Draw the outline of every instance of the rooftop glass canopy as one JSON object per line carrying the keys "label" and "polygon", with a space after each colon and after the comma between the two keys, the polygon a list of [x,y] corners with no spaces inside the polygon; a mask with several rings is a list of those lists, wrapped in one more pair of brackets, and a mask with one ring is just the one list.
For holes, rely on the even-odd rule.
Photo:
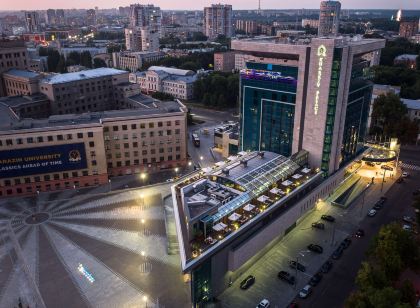
{"label": "rooftop glass canopy", "polygon": [[236,182],[245,188],[246,192],[220,207],[216,214],[203,218],[202,221],[206,223],[211,222],[216,222],[225,216],[229,214],[248,202],[253,198],[259,195],[270,187],[271,185],[280,180],[284,180],[295,172],[299,167],[299,165],[283,156],[278,156],[273,159],[258,167],[253,169],[234,180]]}

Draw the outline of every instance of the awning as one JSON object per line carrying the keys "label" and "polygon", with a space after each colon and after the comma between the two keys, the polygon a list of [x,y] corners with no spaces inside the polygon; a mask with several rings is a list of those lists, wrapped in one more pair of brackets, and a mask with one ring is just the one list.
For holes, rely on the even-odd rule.
{"label": "awning", "polygon": [[270,193],[274,194],[283,195],[285,194],[282,190],[276,187],[274,189],[273,187],[270,191]]}
{"label": "awning", "polygon": [[248,212],[252,211],[255,207],[255,206],[251,204],[246,204],[248,205],[244,206],[243,210]]}
{"label": "awning", "polygon": [[270,200],[270,199],[269,197],[265,195],[262,195],[256,199],[260,202],[264,202],[263,203]]}
{"label": "awning", "polygon": [[287,180],[283,182],[282,181],[281,185],[286,186],[286,187],[291,185],[292,184],[294,183],[288,180]]}
{"label": "awning", "polygon": [[216,232],[224,230],[227,226],[226,224],[220,222],[220,223],[217,224],[213,226],[213,230],[218,231]]}
{"label": "awning", "polygon": [[241,216],[240,214],[234,213],[227,218],[232,221],[237,221]]}
{"label": "awning", "polygon": [[308,168],[303,168],[305,169],[301,170],[301,172],[306,174],[310,172],[312,170]]}
{"label": "awning", "polygon": [[292,178],[297,179],[301,178],[303,176],[300,174],[296,174],[292,176]]}

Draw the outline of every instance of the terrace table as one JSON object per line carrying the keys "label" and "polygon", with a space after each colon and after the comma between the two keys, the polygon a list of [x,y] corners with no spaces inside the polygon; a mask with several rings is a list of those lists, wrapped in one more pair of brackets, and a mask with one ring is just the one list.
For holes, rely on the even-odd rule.
{"label": "terrace table", "polygon": [[229,220],[235,222],[233,221],[237,221],[241,216],[240,214],[234,213],[228,217]]}

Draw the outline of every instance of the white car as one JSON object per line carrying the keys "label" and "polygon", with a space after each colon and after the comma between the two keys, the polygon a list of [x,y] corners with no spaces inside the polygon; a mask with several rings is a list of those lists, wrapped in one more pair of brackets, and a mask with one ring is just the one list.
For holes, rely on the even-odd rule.
{"label": "white car", "polygon": [[266,308],[270,307],[270,302],[266,299],[265,299],[261,300],[261,301],[256,308]]}
{"label": "white car", "polygon": [[407,172],[403,172],[401,176],[403,178],[407,178],[409,175],[409,173]]}
{"label": "white car", "polygon": [[367,215],[370,217],[372,217],[376,215],[377,211],[375,209],[371,209],[371,211],[370,209]]}
{"label": "white car", "polygon": [[305,285],[307,286],[304,286],[302,290],[299,293],[299,297],[304,299],[305,298],[309,297],[309,296],[312,292],[312,287],[309,285]]}
{"label": "white car", "polygon": [[410,225],[404,224],[402,228],[403,228],[403,230],[407,231],[411,231],[412,229],[412,227]]}
{"label": "white car", "polygon": [[410,216],[404,216],[403,219],[404,222],[411,223],[415,223],[414,219]]}

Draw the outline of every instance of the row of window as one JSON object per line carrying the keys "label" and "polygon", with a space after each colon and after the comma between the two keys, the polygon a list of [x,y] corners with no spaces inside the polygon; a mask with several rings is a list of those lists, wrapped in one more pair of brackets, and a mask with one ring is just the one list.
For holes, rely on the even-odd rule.
{"label": "row of window", "polygon": [[[144,156],[149,154],[154,155],[157,153],[156,149],[151,149],[150,152],[147,150],[142,150],[142,156]],[[115,158],[121,158],[122,153],[120,152],[116,152],[115,154],[114,152]],[[132,154],[134,157],[138,157],[139,155],[139,151],[133,151]],[[159,154],[161,154],[165,153],[165,149],[163,148],[159,148],[158,151]],[[173,153],[174,148],[167,148],[166,151],[168,153]],[[130,156],[130,152],[124,152],[124,157],[129,158]],[[107,153],[107,159],[112,159],[112,153]],[[180,152],[181,150],[181,148],[180,147],[176,147],[175,150],[175,152]],[[119,149],[119,147],[117,148],[116,146],[116,149]],[[124,147],[127,148],[129,147]]]}
{"label": "row of window", "polygon": [[[128,125],[124,125],[118,126],[119,125],[115,125],[113,126],[112,127],[112,131],[120,131],[118,130],[127,131],[128,129]],[[131,129],[135,129],[139,128],[142,129],[146,128],[146,123],[141,123],[139,124],[132,124],[130,125]],[[155,126],[155,122],[152,122],[148,123],[148,128],[154,128]],[[161,121],[157,122],[157,127],[163,127],[163,123],[164,122]],[[109,132],[111,128],[109,127],[104,127],[104,132]],[[166,126],[170,126],[172,125],[172,121],[166,121]],[[180,125],[180,120],[176,120],[175,123],[176,127]]]}
{"label": "row of window", "polygon": [[[48,142],[58,141],[69,140],[73,140],[73,137],[77,137],[77,139],[83,139],[84,137],[84,133],[78,133],[76,134],[69,134],[52,136],[52,135],[44,137],[44,136],[33,137],[21,138],[12,139],[0,140],[0,146],[6,145],[8,146],[12,146],[15,144],[24,144],[25,139],[27,144]],[[92,138],[93,136],[93,132],[88,132],[86,137]],[[88,143],[90,147],[94,147],[95,145],[93,141],[92,141]]]}
{"label": "row of window", "polygon": [[[110,168],[136,165],[140,165],[140,160],[138,159],[134,159],[132,164],[130,160],[123,161],[111,162],[107,162],[107,167]],[[151,159],[144,158],[142,161],[142,165],[146,165],[150,163],[155,163],[164,162],[165,158],[163,156],[159,157],[158,161],[156,157],[152,157]],[[167,161],[172,161],[174,156],[170,155],[169,155],[167,159]],[[176,161],[181,159],[181,155],[177,154],[175,157]]]}

